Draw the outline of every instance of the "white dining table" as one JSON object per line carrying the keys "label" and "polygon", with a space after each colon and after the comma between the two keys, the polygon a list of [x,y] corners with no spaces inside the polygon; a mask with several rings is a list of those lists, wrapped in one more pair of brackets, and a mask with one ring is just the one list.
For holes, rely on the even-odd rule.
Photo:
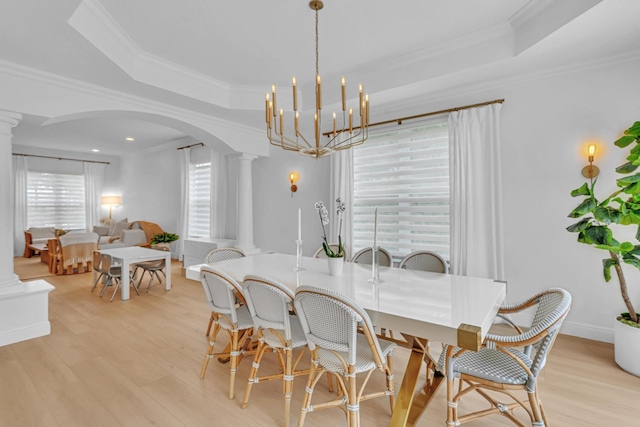
{"label": "white dining table", "polygon": [[[146,261],[159,260],[165,259],[165,288],[167,291],[171,289],[171,252],[135,246],[124,247],[100,250],[101,253],[110,255],[121,264],[123,273],[129,271],[132,264]],[[124,301],[130,299],[130,281],[129,274],[121,274],[121,299]],[[94,269],[94,283],[96,273]]]}
{"label": "white dining table", "polygon": [[[341,276],[329,276],[326,259],[303,257],[303,271],[295,271],[296,257],[292,255],[270,253],[256,255],[217,263],[211,267],[227,275],[241,284],[246,274],[260,275],[276,279],[294,291],[300,286],[307,285],[331,289],[352,298],[365,309],[375,326],[402,333],[412,350],[389,426],[410,426],[415,424],[435,393],[443,377],[435,371],[435,363],[428,350],[428,339],[477,351],[494,320],[498,310],[506,295],[506,283],[487,279],[385,267],[379,267],[380,283],[371,283],[372,270],[370,265],[346,262]],[[421,364],[424,359],[434,374],[427,384],[416,391]],[[187,270],[187,278],[199,280],[201,265],[194,265]]]}

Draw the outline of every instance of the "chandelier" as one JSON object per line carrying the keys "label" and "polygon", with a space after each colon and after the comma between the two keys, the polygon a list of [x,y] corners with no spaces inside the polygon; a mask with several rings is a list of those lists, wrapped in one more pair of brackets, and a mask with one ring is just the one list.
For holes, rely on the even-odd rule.
{"label": "chandelier", "polygon": [[369,114],[369,102],[368,95],[364,94],[361,83],[359,87],[358,104],[359,125],[354,126],[353,108],[349,108],[347,113],[346,92],[346,83],[344,75],[341,80],[342,120],[341,130],[337,129],[336,112],[333,113],[333,131],[325,134],[329,139],[327,143],[321,143],[322,115],[322,85],[318,65],[318,11],[323,8],[323,2],[319,0],[312,0],[309,4],[310,8],[315,11],[315,55],[316,63],[314,138],[311,142],[303,136],[299,129],[299,114],[297,100],[296,78],[292,77],[293,95],[293,126],[286,129],[288,134],[285,134],[285,114],[283,109],[277,110],[275,84],[272,85],[271,94],[267,93],[265,105],[266,115],[267,133],[270,143],[283,149],[318,158],[362,144],[368,138]]}

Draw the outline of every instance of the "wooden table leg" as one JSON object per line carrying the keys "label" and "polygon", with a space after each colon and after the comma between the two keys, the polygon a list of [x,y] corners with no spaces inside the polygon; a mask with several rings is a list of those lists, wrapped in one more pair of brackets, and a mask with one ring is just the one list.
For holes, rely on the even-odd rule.
{"label": "wooden table leg", "polygon": [[[416,337],[407,337],[411,345],[411,352],[405,373],[398,393],[396,402],[389,426],[394,427],[414,426],[432,399],[443,379],[442,375],[435,371],[435,365],[428,354],[427,347],[427,340]],[[423,360],[425,360],[432,374],[425,385],[417,394],[415,392]]]}

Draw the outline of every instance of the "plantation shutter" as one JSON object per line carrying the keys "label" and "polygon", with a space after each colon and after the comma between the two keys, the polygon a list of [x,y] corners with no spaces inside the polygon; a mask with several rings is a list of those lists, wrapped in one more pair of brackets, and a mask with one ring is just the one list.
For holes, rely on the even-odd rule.
{"label": "plantation shutter", "polygon": [[85,187],[83,175],[72,175],[37,172],[28,172],[27,191],[27,222],[29,227],[39,227],[52,226],[56,228],[67,230],[86,230],[85,211]]}
{"label": "plantation shutter", "polygon": [[188,233],[189,237],[210,237],[210,231],[211,193],[211,162],[198,163],[190,164],[189,173],[189,206]]}
{"label": "plantation shutter", "polygon": [[369,136],[366,143],[354,149],[354,251],[373,245],[374,211],[378,207],[378,245],[390,251],[396,259],[416,250],[432,250],[449,259],[449,162],[448,125],[446,121],[384,132]]}

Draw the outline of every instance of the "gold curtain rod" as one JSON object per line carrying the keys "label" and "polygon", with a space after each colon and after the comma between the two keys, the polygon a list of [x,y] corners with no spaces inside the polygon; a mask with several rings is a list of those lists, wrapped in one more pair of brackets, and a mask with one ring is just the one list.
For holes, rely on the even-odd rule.
{"label": "gold curtain rod", "polygon": [[[398,125],[401,125],[403,121],[426,117],[436,115],[467,109],[480,107],[497,103],[504,103],[504,99],[499,99],[491,101],[458,107],[442,110],[432,112],[395,119],[368,124],[369,128],[370,127],[382,125],[397,122]],[[324,136],[333,136],[333,131],[323,133]],[[339,133],[347,129],[336,130],[336,133]]]}
{"label": "gold curtain rod", "polygon": [[69,158],[59,157],[50,156],[38,155],[30,154],[12,153],[12,155],[17,156],[34,157],[45,158],[61,160],[76,161],[81,162],[94,163],[110,165],[110,162],[101,161],[85,160]]}
{"label": "gold curtain rod", "polygon": [[204,143],[200,142],[201,143],[198,143],[190,145],[179,147],[178,146],[177,150],[180,150],[188,148],[196,147],[200,146],[204,146]]}

